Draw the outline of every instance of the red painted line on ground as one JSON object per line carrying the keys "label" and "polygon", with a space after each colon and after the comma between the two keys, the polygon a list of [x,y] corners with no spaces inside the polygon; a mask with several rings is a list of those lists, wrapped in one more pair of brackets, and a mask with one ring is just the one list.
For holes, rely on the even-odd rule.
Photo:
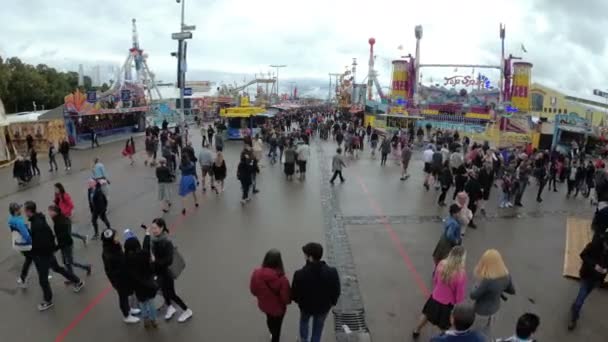
{"label": "red painted line on ground", "polygon": [[408,270],[413,277],[421,293],[425,298],[430,296],[430,291],[424,282],[422,277],[415,267],[412,261],[401,242],[394,228],[388,221],[383,211],[376,200],[370,195],[366,185],[359,175],[355,175],[358,183],[367,198],[371,208],[375,211],[377,215],[381,217],[381,221],[395,247],[403,260]]}
{"label": "red painted line on ground", "polygon": [[[67,327],[62,330],[57,336],[54,341],[57,342],[63,342],[70,332],[74,330],[85,317],[113,290],[113,286],[108,285],[92,300],[89,303],[70,323]],[[171,226],[170,224],[169,230],[173,232],[177,228],[182,224],[192,211],[187,211],[187,215],[179,215],[175,222]]]}

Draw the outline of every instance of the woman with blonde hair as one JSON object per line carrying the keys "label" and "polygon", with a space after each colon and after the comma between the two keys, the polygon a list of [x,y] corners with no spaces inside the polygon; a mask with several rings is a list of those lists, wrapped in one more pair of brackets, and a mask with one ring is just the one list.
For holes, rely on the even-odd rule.
{"label": "woman with blonde hair", "polygon": [[421,329],[429,322],[438,327],[443,331],[449,329],[451,325],[450,320],[451,313],[454,305],[461,303],[465,299],[466,285],[467,279],[465,270],[466,250],[461,246],[455,246],[451,250],[446,258],[439,263],[433,276],[433,291],[423,308],[419,322],[412,335],[415,340],[420,336]]}
{"label": "woman with blonde hair", "polygon": [[496,314],[500,307],[500,301],[504,293],[515,295],[515,290],[509,272],[500,253],[495,249],[490,249],[485,251],[474,270],[474,276],[478,279],[479,283],[469,296],[474,301],[475,311],[477,315],[488,318],[486,327],[491,324],[492,316]]}

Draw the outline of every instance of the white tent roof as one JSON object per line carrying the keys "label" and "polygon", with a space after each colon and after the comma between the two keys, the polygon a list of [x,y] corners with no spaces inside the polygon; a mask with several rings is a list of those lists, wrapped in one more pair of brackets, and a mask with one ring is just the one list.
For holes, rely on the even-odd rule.
{"label": "white tent roof", "polygon": [[19,123],[33,122],[37,121],[39,116],[49,111],[47,110],[43,110],[45,111],[28,112],[24,112],[13,114],[8,115],[6,116],[8,124]]}
{"label": "white tent roof", "polygon": [[9,125],[8,124],[8,121],[6,115],[4,106],[1,99],[0,100],[0,127]]}

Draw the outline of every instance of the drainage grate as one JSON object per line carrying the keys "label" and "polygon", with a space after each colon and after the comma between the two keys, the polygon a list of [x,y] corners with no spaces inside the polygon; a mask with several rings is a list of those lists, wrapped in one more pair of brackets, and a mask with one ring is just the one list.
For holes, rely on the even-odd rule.
{"label": "drainage grate", "polygon": [[348,326],[349,329],[353,332],[369,332],[368,328],[365,321],[365,315],[364,310],[359,310],[354,312],[338,312],[334,311],[335,331],[340,331],[344,332],[344,325]]}

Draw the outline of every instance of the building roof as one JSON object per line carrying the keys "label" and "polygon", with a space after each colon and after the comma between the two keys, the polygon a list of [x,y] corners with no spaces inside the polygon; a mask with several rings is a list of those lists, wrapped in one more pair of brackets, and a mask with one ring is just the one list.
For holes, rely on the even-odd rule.
{"label": "building roof", "polygon": [[12,114],[7,115],[7,121],[9,124],[20,123],[34,122],[38,120],[39,117],[49,111],[47,110],[43,111],[29,112],[24,112]]}
{"label": "building roof", "polygon": [[60,105],[60,106],[46,112],[38,117],[38,120],[45,120],[62,119],[64,116],[64,105]]}

